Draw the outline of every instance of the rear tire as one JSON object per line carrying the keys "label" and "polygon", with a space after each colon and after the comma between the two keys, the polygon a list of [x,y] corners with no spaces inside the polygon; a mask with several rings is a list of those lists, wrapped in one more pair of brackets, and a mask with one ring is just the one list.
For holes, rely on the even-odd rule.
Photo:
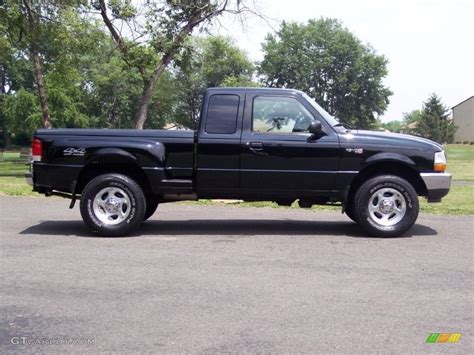
{"label": "rear tire", "polygon": [[82,193],[80,207],[81,214],[85,223],[93,233],[102,236],[113,237],[124,236],[129,234],[138,228],[142,224],[146,209],[146,202],[145,197],[141,188],[134,180],[127,176],[119,174],[104,174],[96,177],[87,184]]}
{"label": "rear tire", "polygon": [[404,179],[393,175],[384,175],[374,177],[364,183],[357,191],[354,197],[353,211],[355,220],[372,236],[387,237],[393,237],[400,236],[413,226],[418,216],[419,210],[419,205],[417,193],[410,183]]}

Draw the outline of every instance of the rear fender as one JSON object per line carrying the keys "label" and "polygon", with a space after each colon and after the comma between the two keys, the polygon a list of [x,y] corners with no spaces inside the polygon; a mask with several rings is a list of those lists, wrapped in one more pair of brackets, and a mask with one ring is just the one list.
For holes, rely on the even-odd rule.
{"label": "rear fender", "polygon": [[85,164],[86,166],[91,163],[97,164],[98,163],[114,164],[116,162],[126,162],[136,164],[138,164],[138,160],[135,155],[125,150],[118,148],[100,148],[92,153],[86,159]]}
{"label": "rear fender", "polygon": [[164,145],[158,142],[127,142],[118,147],[98,147],[95,149],[87,149],[85,165],[98,160],[103,161],[106,159],[105,163],[110,163],[110,159],[116,159],[129,161],[138,164],[137,156],[130,151],[136,151],[142,154],[148,155],[153,161],[153,166],[165,167],[165,149]]}
{"label": "rear fender", "polygon": [[[88,149],[85,158],[85,164],[80,173],[73,194],[80,194],[87,183],[90,179],[99,174],[114,172],[130,176],[136,179],[146,192],[157,193],[162,181],[165,179],[164,173],[165,159],[165,150],[163,144],[157,142],[137,144],[139,142],[133,142],[130,146],[133,150],[120,147],[107,147],[95,149]],[[132,154],[135,150],[138,154]]]}

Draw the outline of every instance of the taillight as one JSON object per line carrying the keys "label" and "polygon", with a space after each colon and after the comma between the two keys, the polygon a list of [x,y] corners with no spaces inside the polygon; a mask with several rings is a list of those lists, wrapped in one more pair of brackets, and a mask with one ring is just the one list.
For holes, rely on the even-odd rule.
{"label": "taillight", "polygon": [[43,151],[42,142],[38,138],[34,138],[32,141],[32,161],[41,161]]}

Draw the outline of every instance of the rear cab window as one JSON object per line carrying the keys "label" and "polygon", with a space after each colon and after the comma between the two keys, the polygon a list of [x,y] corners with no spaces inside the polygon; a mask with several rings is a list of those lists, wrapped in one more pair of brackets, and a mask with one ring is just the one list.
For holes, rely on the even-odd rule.
{"label": "rear cab window", "polygon": [[215,94],[210,97],[208,107],[205,128],[205,132],[209,134],[232,134],[236,133],[240,98],[238,95],[228,94]]}

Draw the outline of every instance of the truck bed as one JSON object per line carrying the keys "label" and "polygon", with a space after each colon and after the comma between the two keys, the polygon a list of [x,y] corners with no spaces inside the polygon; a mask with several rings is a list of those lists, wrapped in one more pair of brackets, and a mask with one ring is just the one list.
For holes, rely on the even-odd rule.
{"label": "truck bed", "polygon": [[163,191],[189,193],[192,189],[192,180],[194,161],[194,131],[188,130],[143,130],[121,129],[56,129],[52,130],[42,129],[36,132],[35,137],[42,140],[45,153],[42,161],[35,163],[35,185],[38,191],[48,191],[52,189],[63,192],[70,193],[76,190],[75,182],[79,180],[84,167],[103,167],[108,164],[123,165],[130,161],[135,162],[146,175],[152,189],[159,188]]}

